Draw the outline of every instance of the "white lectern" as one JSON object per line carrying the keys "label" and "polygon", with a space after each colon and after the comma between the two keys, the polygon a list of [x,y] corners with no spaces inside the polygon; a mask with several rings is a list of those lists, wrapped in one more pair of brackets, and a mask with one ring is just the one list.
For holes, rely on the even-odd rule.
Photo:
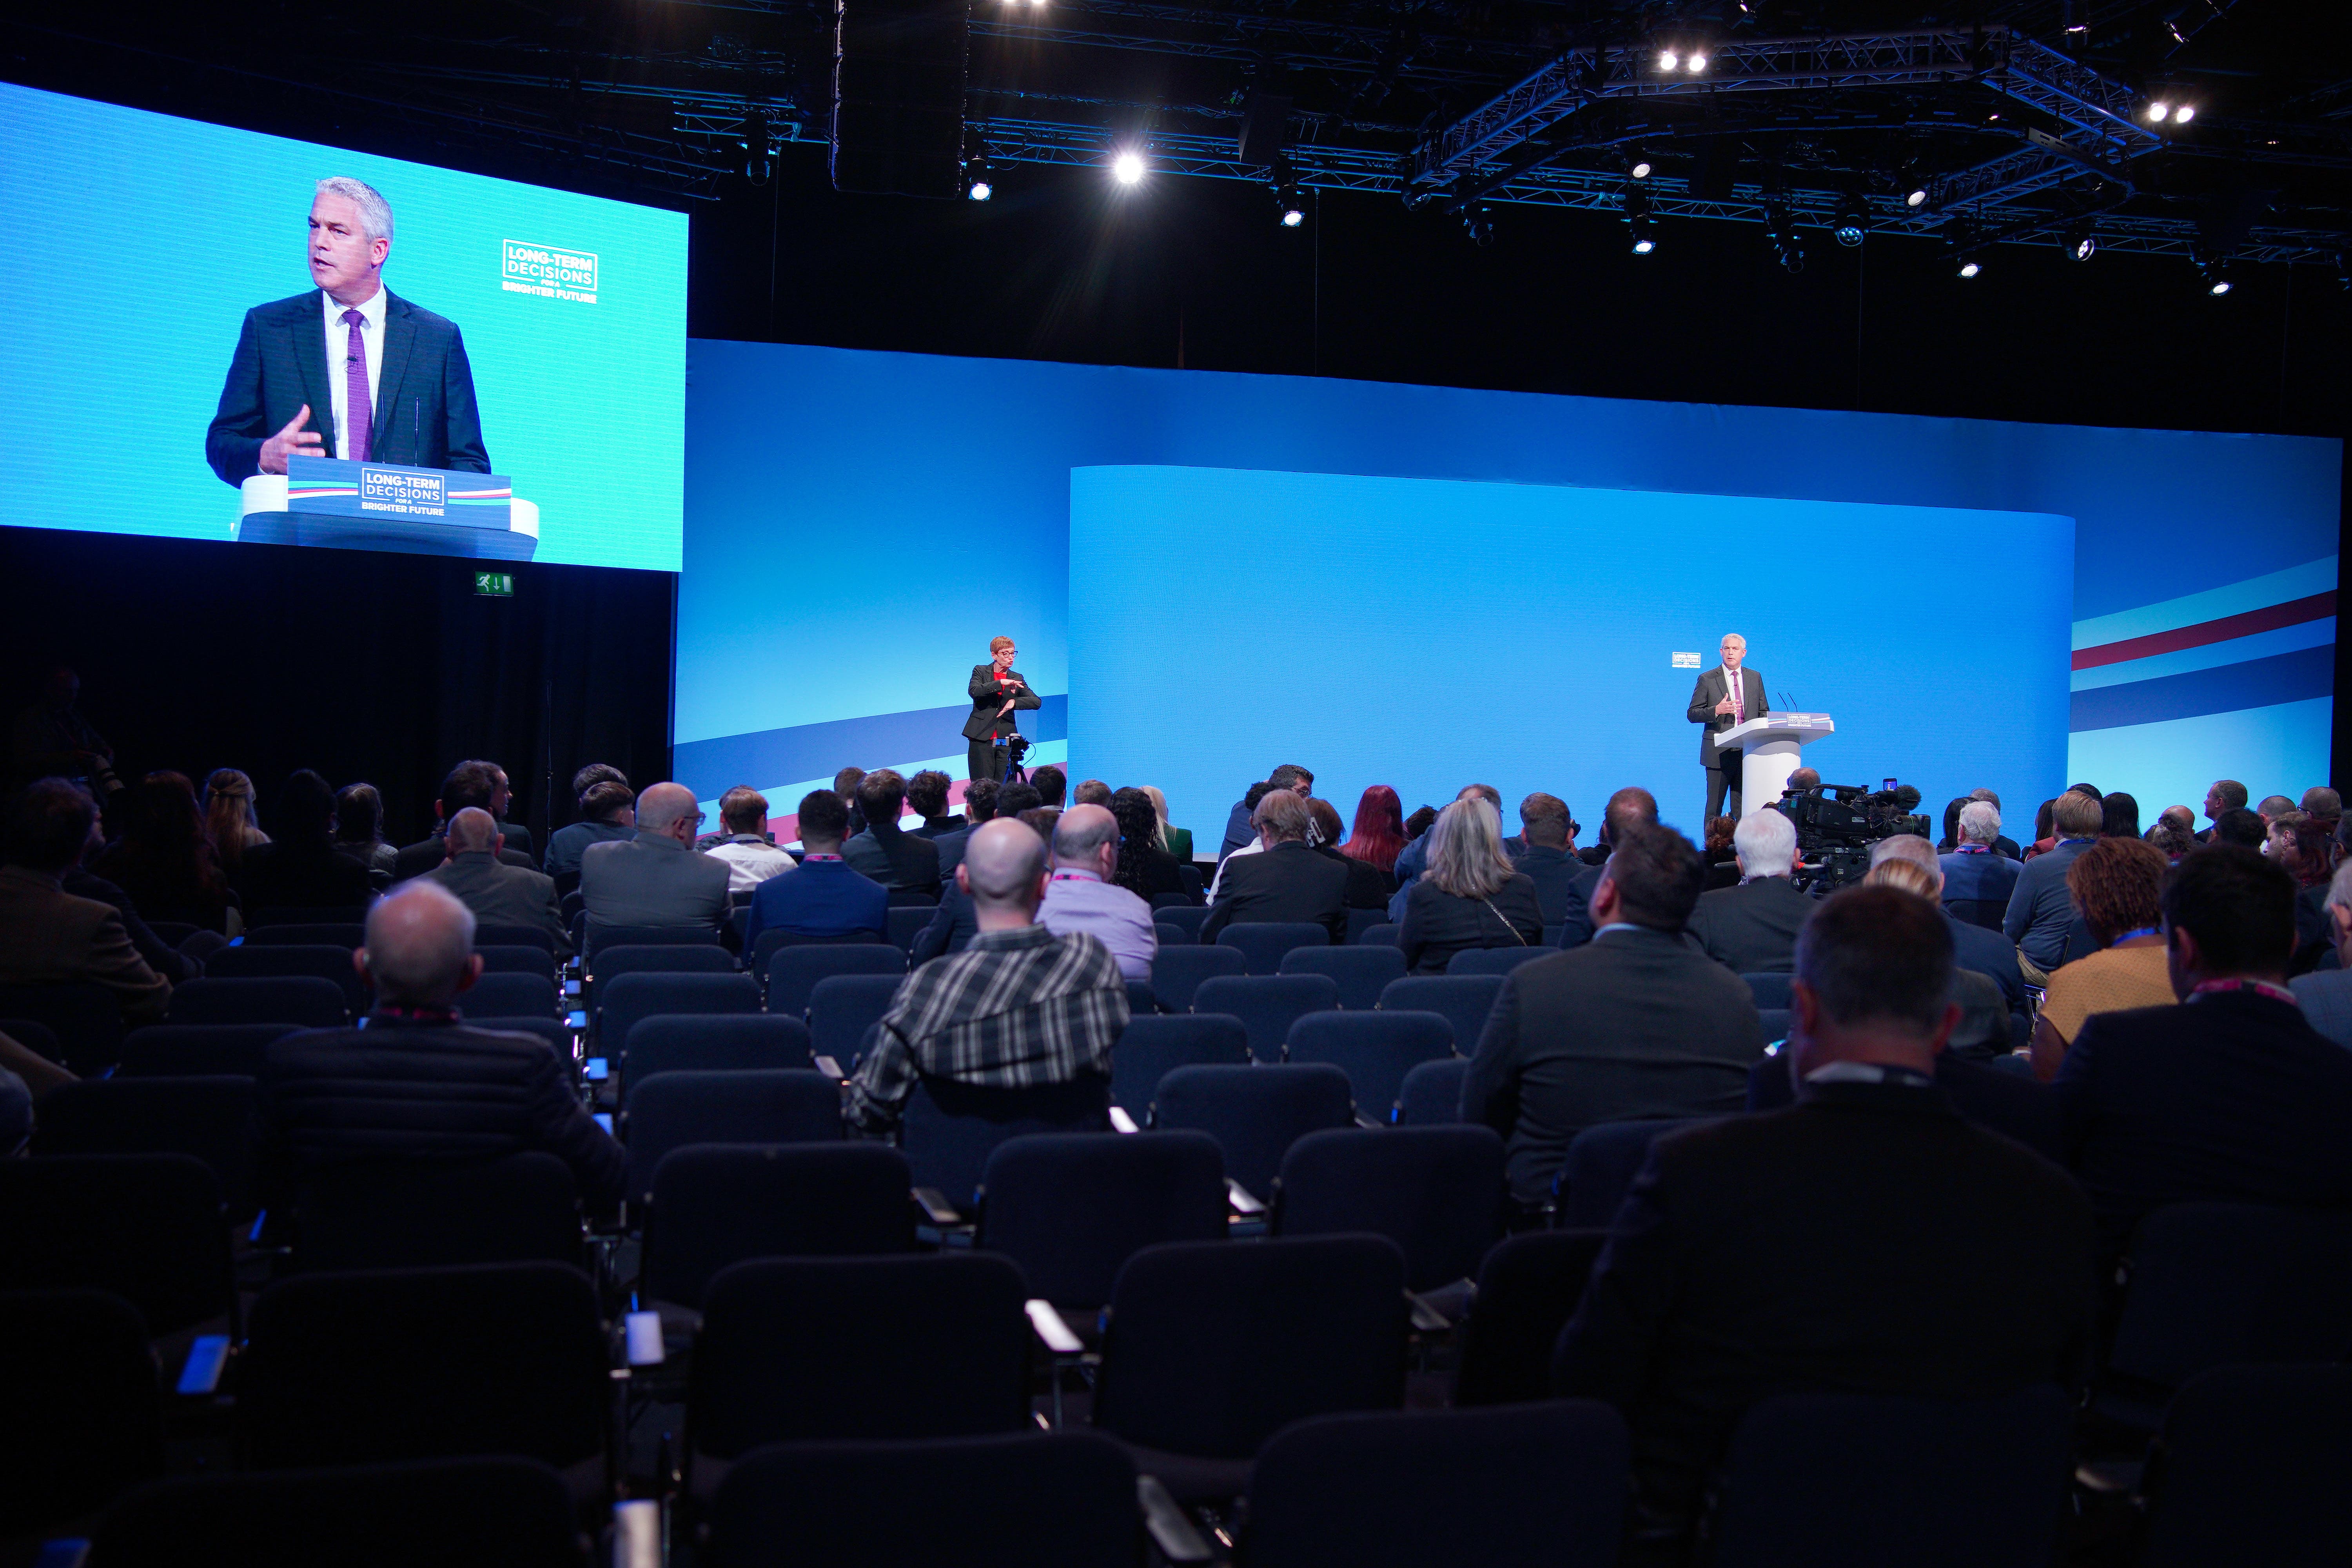
{"label": "white lectern", "polygon": [[1789,776],[1799,768],[1801,746],[1835,732],[1830,715],[1769,711],[1717,734],[1717,748],[1738,747],[1742,752],[1741,817],[1778,802],[1788,786]]}

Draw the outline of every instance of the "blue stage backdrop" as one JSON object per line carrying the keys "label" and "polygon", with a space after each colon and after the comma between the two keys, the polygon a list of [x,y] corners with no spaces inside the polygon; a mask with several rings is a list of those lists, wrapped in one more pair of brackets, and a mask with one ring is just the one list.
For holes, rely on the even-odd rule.
{"label": "blue stage backdrop", "polygon": [[[2328,774],[2341,442],[1563,397],[1326,380],[970,360],[698,340],[689,345],[688,527],[679,591],[676,771],[706,801],[739,782],[767,789],[779,812],[842,764],[961,767],[965,679],[993,634],[1012,635],[1046,710],[1023,717],[1045,760],[1172,792],[1181,823],[1212,848],[1225,805],[1278,762],[1304,762],[1346,811],[1361,784],[1387,782],[1435,803],[1470,778],[1561,794],[1590,826],[1607,788],[1643,784],[1687,826],[1703,784],[1683,707],[1692,677],[1669,660],[1740,629],[1770,683],[1840,721],[1819,758],[1832,778],[1913,783],[1932,805],[1986,784],[2021,834],[2037,802],[2076,778],[2137,794],[2147,815],[2227,773],[2262,793],[2297,792]],[[1393,690],[1428,658],[1484,671],[1482,739],[1432,728],[1402,703],[1381,734],[1311,743],[1325,710]],[[1243,531],[1129,480],[1124,515],[1072,515],[1083,469],[1223,470],[1183,481],[1268,494],[1296,475],[1298,512],[1257,509]],[[1608,507],[1640,521],[1615,534],[1575,521]],[[1150,621],[1118,626],[1114,604],[1149,606]],[[1247,678],[1195,679],[1207,660]],[[1096,658],[1134,673],[1116,690]]]}

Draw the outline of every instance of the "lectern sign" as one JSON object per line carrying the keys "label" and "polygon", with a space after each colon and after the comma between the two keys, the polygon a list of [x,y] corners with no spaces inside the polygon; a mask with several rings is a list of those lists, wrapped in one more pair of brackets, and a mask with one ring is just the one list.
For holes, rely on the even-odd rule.
{"label": "lectern sign", "polygon": [[510,528],[511,482],[499,476],[300,456],[289,458],[287,511],[317,515],[427,519],[458,526],[501,531]]}

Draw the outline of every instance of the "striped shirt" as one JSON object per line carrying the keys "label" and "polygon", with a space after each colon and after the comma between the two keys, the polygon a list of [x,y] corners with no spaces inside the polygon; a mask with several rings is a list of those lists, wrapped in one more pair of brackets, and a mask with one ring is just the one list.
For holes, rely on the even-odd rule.
{"label": "striped shirt", "polygon": [[963,952],[931,961],[907,978],[877,1027],[874,1045],[850,1082],[845,1113],[853,1125],[881,1131],[895,1123],[919,1077],[939,1077],[982,1087],[1020,1088],[1070,1081],[1082,1072],[1109,1075],[1111,1049],[1129,1018],[1128,993],[1118,964],[1101,942],[1083,932],[1059,937],[1040,925],[979,933]]}

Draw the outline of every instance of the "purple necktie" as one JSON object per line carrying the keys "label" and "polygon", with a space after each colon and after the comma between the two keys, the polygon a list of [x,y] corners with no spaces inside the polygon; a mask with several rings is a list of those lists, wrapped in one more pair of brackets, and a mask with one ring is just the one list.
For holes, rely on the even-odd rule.
{"label": "purple necktie", "polygon": [[347,356],[346,360],[348,452],[343,455],[350,460],[365,462],[370,455],[370,437],[372,431],[372,403],[369,389],[362,326],[365,318],[358,309],[347,309],[340,317],[348,326]]}

